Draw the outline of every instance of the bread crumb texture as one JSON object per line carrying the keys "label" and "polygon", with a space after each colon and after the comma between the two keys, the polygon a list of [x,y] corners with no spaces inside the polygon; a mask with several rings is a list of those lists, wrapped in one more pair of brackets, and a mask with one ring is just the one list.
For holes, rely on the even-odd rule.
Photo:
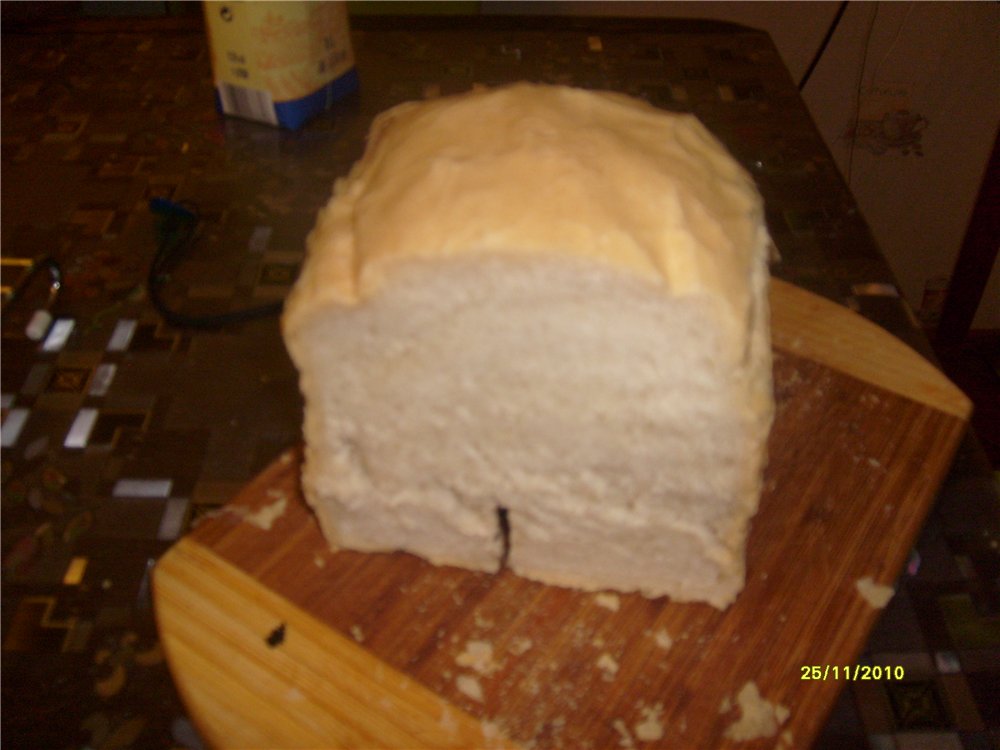
{"label": "bread crumb texture", "polygon": [[665,628],[659,628],[654,634],[654,639],[657,646],[664,651],[669,650],[673,644],[673,640]]}
{"label": "bread crumb texture", "polygon": [[640,709],[642,720],[636,723],[633,728],[636,738],[645,742],[651,742],[661,740],[664,734],[664,728],[661,720],[662,716],[662,704],[658,704],[652,707],[644,706]]}
{"label": "bread crumb texture", "polygon": [[462,694],[475,701],[482,703],[484,700],[484,694],[481,684],[477,678],[473,676],[464,674],[456,677],[456,687]]}
{"label": "bread crumb texture", "polygon": [[881,584],[875,583],[872,577],[866,576],[856,581],[855,586],[860,595],[874,608],[880,609],[885,607],[892,598],[895,592],[893,587]]}
{"label": "bread crumb texture", "polygon": [[442,712],[439,718],[439,726],[446,732],[450,734],[456,734],[458,730],[458,725],[450,708],[446,703],[442,703]]}
{"label": "bread crumb texture", "polygon": [[635,744],[626,724],[622,719],[615,719],[612,725],[613,727],[619,735],[619,747],[629,749],[634,748]]}
{"label": "bread crumb texture", "polygon": [[270,530],[274,522],[284,514],[287,508],[288,499],[283,490],[267,489],[267,495],[274,499],[271,503],[261,507],[254,511],[247,511],[243,517],[244,521],[266,531]]}
{"label": "bread crumb texture", "polygon": [[523,636],[519,636],[512,639],[505,650],[512,655],[517,656],[522,655],[531,649],[533,645],[532,639]]}
{"label": "bread crumb texture", "polygon": [[599,606],[614,612],[618,611],[620,607],[620,597],[616,594],[608,592],[600,592],[595,597],[595,603]]}
{"label": "bread crumb texture", "polygon": [[455,662],[458,666],[469,668],[482,675],[490,676],[502,667],[494,660],[492,643],[486,641],[478,640],[471,640],[466,643],[464,650],[456,657]]}
{"label": "bread crumb texture", "polygon": [[619,662],[609,653],[604,651],[596,661],[597,666],[604,674],[604,679],[613,679],[619,669]]}
{"label": "bread crumb texture", "polygon": [[[735,741],[746,741],[775,736],[790,716],[790,710],[785,706],[769,702],[761,696],[758,687],[754,681],[747,681],[736,695],[735,707],[739,709],[740,715],[725,731],[724,736]],[[728,713],[734,705],[730,697],[726,695],[720,705],[720,713]]]}

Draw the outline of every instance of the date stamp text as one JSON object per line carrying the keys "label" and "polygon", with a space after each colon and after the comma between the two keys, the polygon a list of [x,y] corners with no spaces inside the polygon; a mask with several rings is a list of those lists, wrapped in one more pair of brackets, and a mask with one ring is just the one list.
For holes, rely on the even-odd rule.
{"label": "date stamp text", "polygon": [[899,681],[904,679],[905,673],[904,667],[900,665],[891,666],[887,665],[802,665],[801,670],[801,680],[825,681],[829,680],[858,681]]}

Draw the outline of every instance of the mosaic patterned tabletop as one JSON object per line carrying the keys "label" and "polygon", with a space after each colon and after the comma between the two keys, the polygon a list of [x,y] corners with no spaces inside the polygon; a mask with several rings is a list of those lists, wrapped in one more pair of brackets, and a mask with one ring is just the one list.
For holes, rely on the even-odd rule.
{"label": "mosaic patterned tabletop", "polygon": [[[3,737],[11,748],[197,748],[203,746],[171,683],[153,622],[148,576],[159,555],[202,516],[218,507],[282,450],[300,441],[301,401],[274,317],[211,331],[178,330],[164,324],[151,305],[143,282],[157,246],[157,222],[147,206],[157,196],[196,206],[202,220],[189,255],[171,271],[165,293],[173,306],[195,314],[222,312],[281,300],[299,271],[305,236],[336,178],[359,156],[371,117],[392,104],[520,79],[625,91],[666,109],[695,112],[760,182],[777,251],[772,272],[858,310],[926,353],[927,346],[895,292],[894,282],[769,38],[758,32],[678,22],[629,23],[483,19],[415,21],[355,18],[354,36],[361,90],[295,133],[217,115],[204,32],[195,24],[167,28],[142,25],[5,33],[2,46],[2,234],[4,260],[54,258],[64,274],[52,329],[41,343],[27,339],[23,329],[37,302],[31,294],[4,309],[2,321],[2,599]],[[846,683],[817,747],[981,749],[1000,746],[1000,560],[996,494],[975,440],[966,439],[904,575],[862,658],[905,666],[903,683]]]}

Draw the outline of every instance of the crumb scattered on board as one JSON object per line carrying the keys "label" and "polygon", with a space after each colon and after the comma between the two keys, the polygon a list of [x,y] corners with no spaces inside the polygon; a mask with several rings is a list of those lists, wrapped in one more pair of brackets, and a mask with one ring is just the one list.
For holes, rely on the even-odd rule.
{"label": "crumb scattered on board", "polygon": [[488,747],[493,747],[498,746],[503,737],[500,725],[496,721],[492,721],[487,719],[480,722],[483,737],[486,742]]}
{"label": "crumb scattered on board", "polygon": [[439,722],[440,727],[446,732],[450,734],[456,734],[458,727],[458,725],[450,709],[446,704],[442,704],[442,713]]}
{"label": "crumb scattered on board", "polygon": [[884,608],[895,594],[893,587],[875,583],[871,576],[866,576],[856,581],[856,587],[861,596],[874,608]]}
{"label": "crumb scattered on board", "polygon": [[617,594],[608,592],[603,592],[595,595],[594,600],[597,605],[616,613],[620,607],[620,598]]}
{"label": "crumb scattered on board", "polygon": [[[750,680],[737,692],[735,704],[741,715],[725,731],[724,736],[735,741],[747,741],[759,738],[772,737],[777,734],[780,727],[786,722],[790,715],[789,709],[783,705],[771,703],[762,697],[755,682]],[[720,713],[727,713],[734,705],[730,697],[725,696],[720,706]]]}
{"label": "crumb scattered on board", "polygon": [[324,568],[326,564],[326,560],[324,556],[319,553],[315,553],[313,558],[313,562],[316,567],[320,568]]}
{"label": "crumb scattered on board", "polygon": [[619,664],[611,654],[607,652],[603,652],[596,662],[597,667],[605,673],[605,679],[612,679],[619,669]]}
{"label": "crumb scattered on board", "polygon": [[662,704],[658,704],[652,707],[643,706],[641,709],[642,720],[634,725],[633,728],[636,738],[645,742],[650,742],[662,739],[664,733],[664,729],[661,720],[662,708]]}
{"label": "crumb scattered on board", "polygon": [[482,687],[478,680],[474,676],[462,674],[455,679],[457,689],[463,694],[471,699],[481,703],[484,699]]}
{"label": "crumb scattered on board", "polygon": [[359,643],[363,643],[365,636],[363,630],[359,625],[356,624],[351,626],[350,630],[351,636]]}
{"label": "crumb scattered on board", "polygon": [[673,640],[665,628],[659,628],[654,634],[654,639],[657,646],[663,650],[669,650],[673,644]]}
{"label": "crumb scattered on board", "polygon": [[458,666],[470,668],[481,675],[487,676],[491,675],[499,669],[500,665],[494,660],[492,644],[488,641],[476,640],[471,640],[466,642],[465,649],[454,659]]}
{"label": "crumb scattered on board", "polygon": [[519,656],[522,655],[532,648],[533,642],[530,638],[518,636],[520,637],[514,637],[507,647],[507,652],[515,656]]}
{"label": "crumb scattered on board", "polygon": [[474,614],[474,621],[477,628],[487,630],[493,627],[495,623],[492,619],[483,616],[480,612],[476,611]]}
{"label": "crumb scattered on board", "polygon": [[270,504],[262,506],[254,511],[244,511],[243,520],[266,531],[271,529],[273,522],[285,513],[288,501],[286,494],[282,490],[269,489],[266,494],[274,500]]}
{"label": "crumb scattered on board", "polygon": [[619,742],[619,746],[623,748],[630,749],[636,747],[625,723],[622,719],[615,719],[612,725],[613,727],[618,733],[620,737]]}

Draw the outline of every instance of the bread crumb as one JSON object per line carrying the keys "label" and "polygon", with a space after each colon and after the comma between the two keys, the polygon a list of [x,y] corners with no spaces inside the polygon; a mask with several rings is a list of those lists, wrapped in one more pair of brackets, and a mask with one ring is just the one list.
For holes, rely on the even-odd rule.
{"label": "bread crumb", "polygon": [[669,650],[673,644],[673,640],[665,628],[661,628],[655,632],[654,637],[655,642],[658,647],[663,650]]}
{"label": "bread crumb", "polygon": [[635,724],[633,728],[636,738],[645,742],[650,742],[660,740],[664,735],[663,726],[660,719],[662,711],[662,704],[658,704],[653,707],[642,707],[641,712],[643,717],[642,721]]}
{"label": "bread crumb", "polygon": [[350,632],[355,641],[359,643],[363,642],[365,637],[363,630],[359,625],[351,625]]}
{"label": "bread crumb", "polygon": [[[774,736],[778,731],[779,727],[786,722],[790,714],[789,709],[783,705],[771,703],[762,697],[755,682],[747,681],[736,695],[736,704],[740,711],[740,717],[725,730],[724,736],[735,741],[747,741],[759,738]],[[733,707],[730,698],[726,695],[720,706],[720,713],[727,713]]]}
{"label": "bread crumb", "polygon": [[267,531],[271,529],[273,522],[284,514],[287,506],[287,496],[281,491],[272,489],[267,491],[268,496],[276,499],[268,505],[263,506],[252,512],[248,511],[244,513],[243,520],[258,527],[263,530]]}
{"label": "bread crumb", "polygon": [[313,558],[313,562],[315,566],[321,569],[325,567],[326,561],[325,557],[319,553],[315,553]]}
{"label": "bread crumb", "polygon": [[893,587],[875,583],[871,576],[866,576],[856,581],[856,587],[861,596],[874,608],[884,608],[892,598],[895,592]]}
{"label": "bread crumb", "polygon": [[285,465],[286,465],[292,462],[294,457],[293,451],[287,451],[282,453],[280,457],[280,462]]}
{"label": "bread crumb", "polygon": [[439,725],[441,729],[449,734],[454,734],[457,732],[458,726],[450,709],[447,704],[442,703],[442,713],[439,719]]}
{"label": "bread crumb", "polygon": [[617,594],[608,592],[603,592],[595,595],[594,600],[597,605],[616,613],[620,607],[620,598]]}
{"label": "bread crumb", "polygon": [[620,737],[619,742],[619,746],[623,748],[630,749],[636,747],[624,721],[620,719],[615,719],[612,725],[615,730],[619,733]]}
{"label": "bread crumb", "polygon": [[489,720],[483,720],[481,723],[481,729],[484,740],[487,744],[487,747],[502,747],[502,742],[503,736],[501,732],[499,724],[495,721]]}
{"label": "bread crumb", "polygon": [[507,647],[507,652],[515,656],[519,656],[522,655],[532,648],[533,642],[530,638],[522,637],[515,637]]}
{"label": "bread crumb", "polygon": [[478,640],[471,640],[466,643],[464,651],[456,657],[455,662],[460,666],[470,668],[482,675],[487,676],[491,675],[501,667],[493,660],[493,648],[490,642]]}
{"label": "bread crumb", "polygon": [[286,692],[285,696],[287,701],[294,702],[300,702],[305,700],[305,696],[297,687],[292,687]]}
{"label": "bread crumb", "polygon": [[459,675],[455,681],[457,689],[469,698],[478,702],[483,702],[484,696],[481,685],[477,679],[470,675]]}
{"label": "bread crumb", "polygon": [[619,669],[619,664],[609,652],[603,652],[596,662],[598,668],[605,672],[605,679],[612,679]]}
{"label": "bread crumb", "polygon": [[478,612],[474,612],[474,620],[476,627],[484,630],[492,628],[495,624],[493,620],[485,617]]}

